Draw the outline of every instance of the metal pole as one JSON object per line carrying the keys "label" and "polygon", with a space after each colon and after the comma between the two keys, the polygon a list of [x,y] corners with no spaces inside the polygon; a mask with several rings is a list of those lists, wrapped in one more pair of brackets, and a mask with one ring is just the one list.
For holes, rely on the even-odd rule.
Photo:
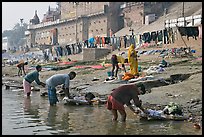
{"label": "metal pole", "polygon": [[77,18],[78,20],[77,15],[77,3],[76,6],[76,44],[77,42]]}
{"label": "metal pole", "polygon": [[183,18],[184,16],[184,2],[182,2],[183,6],[182,15]]}
{"label": "metal pole", "polygon": [[184,28],[186,26],[186,22],[184,14],[184,2],[182,2],[183,5],[182,16],[184,19]]}
{"label": "metal pole", "polygon": [[78,38],[77,31],[77,27],[78,19],[77,10],[79,2],[75,2],[76,6],[76,43],[78,43]]}

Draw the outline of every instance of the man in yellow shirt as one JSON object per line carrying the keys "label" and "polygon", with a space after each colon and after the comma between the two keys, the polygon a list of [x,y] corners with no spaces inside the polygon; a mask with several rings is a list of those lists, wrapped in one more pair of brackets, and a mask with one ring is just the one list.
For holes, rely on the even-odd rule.
{"label": "man in yellow shirt", "polygon": [[[112,78],[114,75],[114,70],[115,72],[115,76],[116,78],[117,76],[117,75],[119,67],[118,63],[121,63],[122,65],[122,69],[123,67],[124,72],[126,72],[125,65],[124,63],[128,63],[128,59],[123,58],[122,56],[113,54],[111,58],[112,68],[112,72],[111,70],[112,74]],[[115,66],[116,68],[116,72],[115,70]]]}

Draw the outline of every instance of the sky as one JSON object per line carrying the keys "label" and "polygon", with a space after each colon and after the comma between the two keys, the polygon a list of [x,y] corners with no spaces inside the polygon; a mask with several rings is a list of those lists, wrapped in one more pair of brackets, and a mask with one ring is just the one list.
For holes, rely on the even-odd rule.
{"label": "sky", "polygon": [[2,2],[2,32],[5,30],[11,30],[16,25],[14,24],[20,23],[20,19],[23,19],[23,22],[28,24],[31,18],[33,18],[35,14],[35,10],[37,10],[37,14],[40,20],[40,22],[43,18],[43,13],[44,15],[47,11],[49,6],[52,8],[56,8],[57,7],[56,2]]}

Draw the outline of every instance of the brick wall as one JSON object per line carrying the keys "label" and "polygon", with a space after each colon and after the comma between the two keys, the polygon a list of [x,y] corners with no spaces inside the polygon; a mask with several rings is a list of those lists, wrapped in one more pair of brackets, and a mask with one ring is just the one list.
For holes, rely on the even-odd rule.
{"label": "brick wall", "polygon": [[[104,6],[105,4],[109,4],[109,2],[79,2],[78,8],[77,11],[77,15],[79,16],[84,15],[88,15],[94,13],[99,12],[104,10]],[[61,19],[67,19],[72,18],[76,16],[76,5],[71,2],[61,2]]]}
{"label": "brick wall", "polygon": [[[138,4],[136,5],[132,5],[134,6],[124,8],[122,12],[124,13],[124,27],[129,27],[128,23],[129,24],[132,24],[132,26],[142,26],[144,23],[144,4]],[[131,22],[133,23],[130,23]]]}
{"label": "brick wall", "polygon": [[88,24],[89,27],[88,30],[89,35],[88,36],[89,38],[93,36],[100,35],[107,35],[107,17],[104,15],[100,15],[93,17],[89,19]]}

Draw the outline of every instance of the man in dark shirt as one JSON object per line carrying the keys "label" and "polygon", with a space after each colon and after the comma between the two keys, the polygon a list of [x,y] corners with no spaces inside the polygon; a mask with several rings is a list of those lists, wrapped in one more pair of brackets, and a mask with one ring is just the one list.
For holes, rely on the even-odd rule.
{"label": "man in dark shirt", "polygon": [[145,90],[141,90],[137,87],[138,86],[134,84],[130,84],[128,85],[123,85],[117,88],[112,90],[113,92],[109,95],[106,106],[108,110],[111,110],[113,115],[113,121],[116,121],[118,117],[117,111],[119,111],[119,112],[121,116],[122,122],[125,122],[126,120],[126,112],[124,106],[125,105],[127,105],[133,113],[139,113],[131,106],[133,105],[129,102],[132,100],[134,101],[134,105],[139,108],[141,108],[139,109],[145,113],[149,113],[141,106],[142,102],[139,99],[138,95],[143,94],[145,94]]}
{"label": "man in dark shirt", "polygon": [[[124,63],[128,63],[128,59],[123,58],[121,55],[119,55],[113,54],[111,58],[112,68],[112,72],[111,70],[112,74],[112,78],[114,75],[114,70],[115,72],[115,77],[117,77],[117,72],[118,74],[119,67],[118,63],[121,63],[122,65],[122,69],[123,67],[124,72],[126,72],[125,65]],[[116,66],[116,71],[115,69]]]}

